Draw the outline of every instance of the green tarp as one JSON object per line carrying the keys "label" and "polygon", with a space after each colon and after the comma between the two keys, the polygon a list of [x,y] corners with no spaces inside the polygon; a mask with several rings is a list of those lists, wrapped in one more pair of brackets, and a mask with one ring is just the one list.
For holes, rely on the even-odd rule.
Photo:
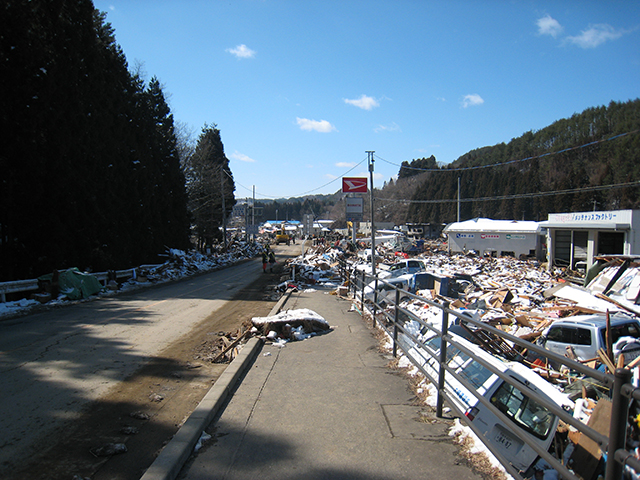
{"label": "green tarp", "polygon": [[[67,270],[59,272],[58,280],[60,293],[65,295],[71,300],[76,300],[85,298],[98,293],[103,289],[100,283],[93,275],[80,272],[78,268],[72,268]],[[52,283],[53,274],[48,274],[37,278],[41,282]]]}

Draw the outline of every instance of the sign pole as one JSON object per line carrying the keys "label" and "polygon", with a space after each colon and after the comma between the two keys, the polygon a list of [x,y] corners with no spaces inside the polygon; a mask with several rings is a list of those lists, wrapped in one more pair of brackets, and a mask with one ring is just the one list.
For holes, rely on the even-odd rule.
{"label": "sign pole", "polygon": [[356,236],[358,222],[356,221],[352,221],[352,242],[355,246],[356,244],[357,238],[357,234]]}

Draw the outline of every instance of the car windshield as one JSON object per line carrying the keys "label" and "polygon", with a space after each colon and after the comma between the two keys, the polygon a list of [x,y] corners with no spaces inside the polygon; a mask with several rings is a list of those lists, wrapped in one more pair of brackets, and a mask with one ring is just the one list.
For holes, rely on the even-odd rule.
{"label": "car windshield", "polygon": [[490,399],[491,403],[495,406],[511,420],[518,425],[539,438],[544,439],[548,436],[555,417],[550,411],[525,395],[514,386],[504,382]]}
{"label": "car windshield", "polygon": [[482,365],[479,361],[474,361],[467,364],[457,373],[468,381],[477,389],[483,386],[486,381],[494,374]]}
{"label": "car windshield", "polygon": [[[640,338],[640,329],[636,322],[631,322],[626,324],[611,326],[610,329],[612,339],[611,343],[614,344],[622,337],[629,337]],[[606,328],[602,328],[600,331],[603,346],[606,345]]]}

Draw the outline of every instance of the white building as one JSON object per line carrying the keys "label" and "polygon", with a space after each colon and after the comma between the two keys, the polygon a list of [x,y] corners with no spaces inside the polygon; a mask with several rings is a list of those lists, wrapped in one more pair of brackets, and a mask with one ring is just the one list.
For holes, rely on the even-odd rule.
{"label": "white building", "polygon": [[[360,221],[359,224],[358,232],[364,234],[366,237],[371,235],[371,221]],[[377,230],[391,230],[395,227],[393,222],[380,222],[376,221],[374,225]],[[397,232],[400,233],[402,232]]]}
{"label": "white building", "polygon": [[594,262],[594,258],[601,255],[623,255],[634,256],[640,254],[640,210],[619,210],[615,211],[584,212],[549,214],[547,221],[539,223],[547,230],[547,250],[549,254],[549,265],[568,266],[573,269],[577,267],[584,267],[589,268]]}
{"label": "white building", "polygon": [[542,253],[543,237],[541,237],[541,229],[538,222],[528,221],[496,220],[484,218],[477,218],[467,221],[453,223],[445,227],[443,231],[448,237],[449,252],[466,252],[474,249],[478,254],[497,256],[510,255],[518,258],[523,255],[541,258]]}

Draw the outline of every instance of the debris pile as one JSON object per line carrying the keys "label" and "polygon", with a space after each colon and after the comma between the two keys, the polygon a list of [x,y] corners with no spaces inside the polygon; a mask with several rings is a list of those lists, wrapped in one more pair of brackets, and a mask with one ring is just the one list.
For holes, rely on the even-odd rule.
{"label": "debris pile", "polygon": [[606,295],[602,294],[604,284],[610,283],[619,267],[611,266],[605,269],[592,280],[587,288],[565,281],[560,270],[549,272],[537,261],[518,260],[510,257],[500,258],[475,257],[460,255],[433,255],[418,257],[424,264],[424,271],[446,280],[440,284],[438,289],[420,290],[416,293],[431,300],[445,300],[451,302],[452,307],[466,312],[476,318],[514,335],[520,335],[532,332],[540,332],[555,320],[574,315],[613,312],[640,314],[640,307],[629,301],[629,297],[637,296],[640,289],[640,267],[627,269],[608,290]]}
{"label": "debris pile", "polygon": [[[205,255],[195,251],[184,251],[176,249],[169,249],[166,254],[167,261],[161,265],[152,265],[142,266],[132,270],[133,276],[119,286],[114,280],[110,281],[107,288],[103,288],[93,275],[80,272],[74,269],[58,272],[59,278],[67,283],[58,282],[56,277],[56,289],[52,292],[50,286],[53,282],[53,274],[43,276],[38,279],[49,292],[34,295],[34,299],[29,300],[25,299],[7,302],[0,302],[0,317],[28,310],[41,304],[56,305],[71,301],[107,294],[111,294],[118,289],[131,290],[151,282],[158,283],[185,277],[196,273],[216,270],[233,264],[243,259],[256,257],[261,252],[263,247],[258,244],[235,241],[229,245],[225,254],[220,247],[213,254]],[[73,282],[67,280],[67,274]]]}
{"label": "debris pile", "polygon": [[302,283],[313,285],[319,283],[323,284],[340,282],[340,273],[338,269],[338,259],[343,253],[340,249],[319,245],[310,249],[303,255],[287,261],[287,265],[292,271],[292,278],[295,271],[295,281]]}
{"label": "debris pile", "polygon": [[303,340],[312,336],[329,332],[331,328],[327,321],[321,316],[312,310],[306,309],[297,309],[291,310],[283,311],[275,315],[264,317],[253,317],[251,321],[253,325],[252,333],[263,336],[278,345],[283,346],[288,341],[296,341]]}
{"label": "debris pile", "polygon": [[219,332],[216,334],[211,334],[212,338],[205,341],[201,344],[195,357],[197,359],[207,361],[213,363],[229,363],[236,357],[241,347],[241,343],[251,334],[251,323],[247,320],[235,333],[227,332]]}
{"label": "debris pile", "polygon": [[196,251],[186,251],[175,249],[169,249],[165,256],[169,258],[166,262],[159,266],[154,266],[146,268],[140,267],[139,278],[131,279],[138,282],[142,279],[157,282],[185,277],[196,273],[210,271],[231,265],[244,258],[252,258],[259,255],[262,250],[262,246],[254,243],[235,242],[230,244],[226,253],[218,252],[212,254],[206,255]]}
{"label": "debris pile", "polygon": [[[640,367],[640,264],[628,259],[607,259],[587,273],[587,280],[580,283],[568,280],[566,273],[560,269],[549,271],[537,261],[460,255],[435,255],[411,257],[423,263],[420,275],[433,276],[432,286],[412,293],[430,300],[449,302],[450,307],[462,314],[529,341],[534,341],[556,322],[573,319],[593,322],[607,318],[606,332],[598,335],[609,339],[593,358],[583,359],[577,357],[572,347],[566,349],[566,355],[595,369],[612,373],[617,367],[632,370],[634,386],[639,387]],[[521,362],[575,401],[574,417],[605,435],[609,433],[611,406],[609,390],[591,378],[562,366],[554,366],[541,360],[529,361],[532,357],[503,339],[486,336],[477,342],[482,349],[505,360]],[[560,421],[556,433],[555,450],[562,462],[583,478],[594,478],[603,471],[603,454],[595,444],[573,427]],[[442,319],[441,310],[417,299],[405,300],[402,306],[426,322],[439,329]],[[627,448],[640,458],[640,404],[634,400],[629,411]],[[424,342],[428,331],[418,322],[408,320],[402,328],[420,342]],[[632,324],[624,331],[628,336],[618,337],[613,326],[610,335],[609,324],[616,318]],[[534,467],[541,472],[551,467],[541,462]],[[366,269],[366,265],[355,262],[354,268]],[[635,472],[629,472],[632,478],[639,478]]]}

